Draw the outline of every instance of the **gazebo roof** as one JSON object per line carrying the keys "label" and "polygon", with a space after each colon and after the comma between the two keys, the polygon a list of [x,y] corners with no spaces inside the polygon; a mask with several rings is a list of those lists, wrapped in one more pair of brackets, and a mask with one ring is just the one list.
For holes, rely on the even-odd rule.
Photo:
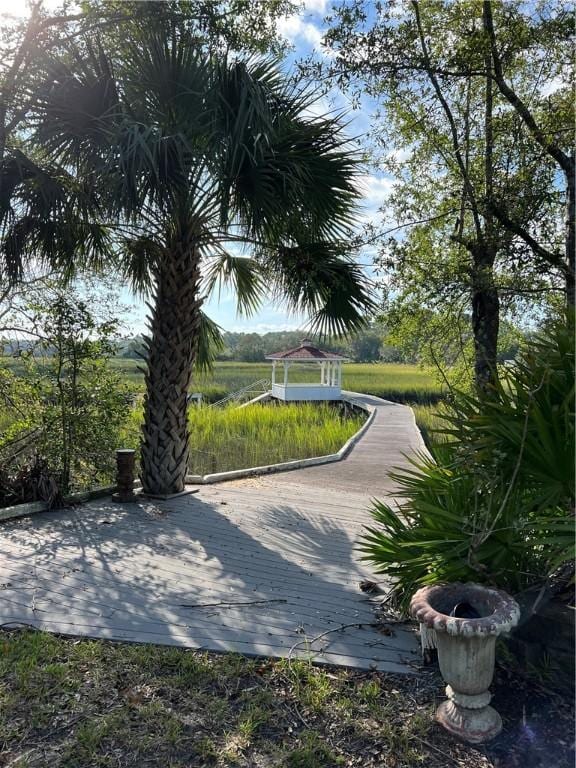
{"label": "gazebo roof", "polygon": [[273,360],[306,362],[323,361],[343,361],[349,359],[341,355],[331,352],[319,349],[313,345],[309,339],[303,339],[299,347],[271,354],[266,357],[266,359]]}

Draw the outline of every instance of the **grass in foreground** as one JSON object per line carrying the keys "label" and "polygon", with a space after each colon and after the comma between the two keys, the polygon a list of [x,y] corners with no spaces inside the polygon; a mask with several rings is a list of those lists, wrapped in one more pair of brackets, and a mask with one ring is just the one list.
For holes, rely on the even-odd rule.
{"label": "grass in foreground", "polygon": [[360,427],[366,418],[362,415],[344,415],[342,410],[324,403],[300,403],[296,404],[260,404],[239,408],[235,405],[221,408],[190,408],[191,451],[190,472],[196,474],[225,471],[329,454],[337,452]]}
{"label": "grass in foreground", "polygon": [[[39,631],[4,631],[0,632],[0,765],[21,768],[195,768],[236,766],[266,768],[336,768],[341,765],[368,768],[446,768],[451,765],[472,768],[519,765],[564,767],[571,764],[571,750],[558,747],[559,731],[544,735],[540,721],[533,721],[529,705],[523,716],[537,732],[539,746],[547,749],[543,762],[517,761],[522,739],[516,736],[516,722],[505,718],[506,732],[499,742],[485,750],[456,743],[433,722],[434,696],[442,691],[438,673],[429,669],[413,677],[317,668],[305,663],[212,654],[147,645],[125,645],[98,641],[63,639]],[[553,707],[551,718],[569,739],[570,728]],[[525,694],[513,685],[514,699]],[[539,709],[550,718],[550,705]],[[511,691],[509,680],[503,690]]]}

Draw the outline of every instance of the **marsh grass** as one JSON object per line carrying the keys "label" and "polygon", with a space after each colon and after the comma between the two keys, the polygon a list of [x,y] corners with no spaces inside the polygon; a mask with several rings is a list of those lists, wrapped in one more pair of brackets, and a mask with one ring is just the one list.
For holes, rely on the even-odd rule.
{"label": "marsh grass", "polygon": [[[443,396],[442,388],[431,372],[416,365],[400,364],[371,364],[349,363],[343,365],[343,389],[370,394],[399,402],[425,404],[439,402]],[[265,363],[217,362],[211,374],[203,376],[195,375],[191,391],[202,393],[206,401],[210,403],[222,398],[260,379],[271,379],[271,364]],[[143,375],[137,368],[143,364],[137,360],[114,358],[110,362],[111,367],[120,373],[135,391],[143,391]],[[301,370],[292,371],[290,380],[294,382],[312,380],[319,376],[318,371],[312,371],[301,366]],[[11,358],[3,358],[0,363],[17,370],[18,362]]]}
{"label": "marsh grass", "polygon": [[440,432],[449,426],[446,420],[441,417],[448,413],[449,407],[445,402],[440,402],[433,405],[424,405],[418,404],[412,405],[417,425],[428,448],[433,444],[445,442],[450,438]]}
{"label": "marsh grass", "polygon": [[239,408],[235,405],[220,408],[190,407],[189,414],[191,437],[191,453],[190,470],[192,474],[204,474],[264,465],[334,453],[357,431],[365,420],[365,415],[358,413],[345,415],[342,409],[326,403],[292,403],[288,404],[257,404]]}

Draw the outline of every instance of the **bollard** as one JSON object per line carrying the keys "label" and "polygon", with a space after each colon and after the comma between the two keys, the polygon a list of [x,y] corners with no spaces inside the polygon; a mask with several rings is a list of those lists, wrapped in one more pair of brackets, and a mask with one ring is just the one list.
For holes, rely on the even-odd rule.
{"label": "bollard", "polygon": [[116,493],[112,497],[113,501],[119,503],[128,503],[137,500],[133,490],[134,479],[135,449],[120,449],[116,451],[117,473],[116,481],[117,489]]}

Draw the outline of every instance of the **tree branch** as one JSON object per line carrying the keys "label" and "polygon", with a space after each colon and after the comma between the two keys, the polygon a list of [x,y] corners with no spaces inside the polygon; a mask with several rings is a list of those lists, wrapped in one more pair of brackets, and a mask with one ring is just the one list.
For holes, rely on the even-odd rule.
{"label": "tree branch", "polygon": [[501,93],[514,108],[525,124],[534,138],[547,154],[555,160],[562,169],[566,175],[573,174],[574,170],[574,159],[562,151],[559,146],[552,141],[538,125],[533,115],[521,98],[507,83],[504,77],[501,58],[498,50],[492,14],[491,0],[483,0],[484,27],[489,36],[494,73],[494,79]]}
{"label": "tree branch", "polygon": [[505,210],[496,205],[495,203],[488,201],[487,207],[504,228],[522,239],[533,251],[537,255],[545,261],[557,267],[565,272],[567,268],[566,262],[561,254],[547,249],[538,243],[523,226],[509,217]]}
{"label": "tree branch", "polygon": [[473,188],[461,151],[456,123],[450,107],[443,94],[438,79],[435,74],[431,62],[422,27],[418,0],[411,0],[415,15],[420,43],[425,65],[426,72],[448,121],[456,161],[464,182],[467,194],[471,204],[473,217],[478,239],[482,239],[482,231],[478,209]]}

